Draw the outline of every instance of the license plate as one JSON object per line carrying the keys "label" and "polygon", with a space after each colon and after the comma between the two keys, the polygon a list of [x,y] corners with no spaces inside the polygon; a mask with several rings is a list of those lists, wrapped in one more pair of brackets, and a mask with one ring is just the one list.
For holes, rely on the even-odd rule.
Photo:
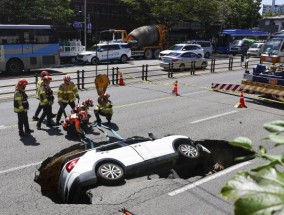
{"label": "license plate", "polygon": [[277,79],[272,78],[268,78],[268,83],[271,84],[276,85],[277,83]]}

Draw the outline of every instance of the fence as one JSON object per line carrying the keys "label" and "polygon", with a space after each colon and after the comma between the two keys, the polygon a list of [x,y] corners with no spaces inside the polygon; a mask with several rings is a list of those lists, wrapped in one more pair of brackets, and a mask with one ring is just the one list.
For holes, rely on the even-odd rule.
{"label": "fence", "polygon": [[[195,67],[195,62],[192,62],[191,67],[188,71],[184,71],[180,72],[173,69],[173,64],[169,63],[169,68],[166,70],[161,70],[159,64],[153,64],[151,65],[145,64],[139,67],[125,67],[121,68],[117,67],[112,67],[109,75],[109,70],[104,69],[93,71],[95,70],[87,71],[83,70],[79,70],[75,72],[67,72],[72,77],[72,81],[77,85],[77,88],[83,90],[91,87],[95,87],[94,81],[98,73],[99,74],[107,74],[112,85],[118,85],[120,76],[120,74],[123,74],[124,80],[128,83],[135,83],[143,81],[147,81],[162,77],[169,78],[174,78],[174,75],[177,76],[181,74],[195,75],[196,71],[199,71]],[[213,58],[209,60],[207,68],[202,70],[205,74],[208,70],[208,73],[214,73],[228,71],[238,70],[242,69],[247,70],[251,69],[254,66],[260,62],[258,58],[245,59],[247,60],[242,59],[230,57],[231,58],[220,59]],[[57,89],[63,82],[63,77],[67,74],[53,74],[52,76],[51,89]],[[35,74],[34,78],[34,82],[30,82],[26,90],[30,95],[35,94],[36,86],[39,76],[39,74]],[[14,93],[14,85],[2,85],[0,88],[0,96]],[[15,85],[18,79],[19,78],[13,78],[15,79]],[[11,77],[10,81],[13,80]]]}

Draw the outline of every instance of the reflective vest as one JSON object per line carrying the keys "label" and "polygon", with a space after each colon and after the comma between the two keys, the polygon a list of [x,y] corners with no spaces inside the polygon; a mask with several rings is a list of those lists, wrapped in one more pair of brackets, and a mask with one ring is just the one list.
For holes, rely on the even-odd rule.
{"label": "reflective vest", "polygon": [[27,95],[24,91],[17,89],[16,88],[14,95],[14,112],[18,113],[21,112],[27,112],[27,111],[29,108],[29,104],[27,100],[28,96]]}
{"label": "reflective vest", "polygon": [[52,105],[54,100],[53,92],[50,87],[50,86],[43,84],[42,84],[39,90],[40,105],[42,106],[49,105],[47,104]]}
{"label": "reflective vest", "polygon": [[39,91],[42,84],[43,80],[38,80],[36,86],[36,99],[40,100],[40,98]]}
{"label": "reflective vest", "polygon": [[98,111],[99,110],[104,114],[113,114],[112,104],[111,101],[109,101],[105,104],[98,104],[95,109],[96,110]]}
{"label": "reflective vest", "polygon": [[67,103],[75,101],[76,97],[79,97],[79,93],[77,88],[75,84],[72,82],[71,81],[68,85],[64,83],[59,86],[58,95],[58,102],[61,103]]}
{"label": "reflective vest", "polygon": [[72,114],[68,116],[65,120],[63,124],[63,128],[65,129],[72,124],[76,125],[75,126],[75,128],[80,129],[80,121],[77,115],[78,114]]}

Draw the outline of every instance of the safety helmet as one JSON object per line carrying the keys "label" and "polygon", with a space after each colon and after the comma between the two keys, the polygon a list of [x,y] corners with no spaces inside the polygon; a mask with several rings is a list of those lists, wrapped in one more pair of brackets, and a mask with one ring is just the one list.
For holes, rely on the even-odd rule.
{"label": "safety helmet", "polygon": [[45,76],[44,75],[43,80],[46,80],[51,81],[52,79],[52,77],[50,76]]}
{"label": "safety helmet", "polygon": [[71,80],[71,79],[70,75],[65,75],[64,80],[65,81],[70,82]]}
{"label": "safety helmet", "polygon": [[88,116],[86,112],[84,111],[80,111],[78,115],[81,120],[88,120]]}
{"label": "safety helmet", "polygon": [[45,70],[40,73],[40,77],[43,79],[45,76],[49,76],[50,74],[46,71]]}
{"label": "safety helmet", "polygon": [[109,94],[105,93],[104,92],[104,97],[109,98],[111,96]]}
{"label": "safety helmet", "polygon": [[17,84],[17,87],[25,87],[28,83],[26,79],[20,79]]}
{"label": "safety helmet", "polygon": [[93,100],[89,99],[87,99],[81,104],[86,105],[90,107],[93,107]]}

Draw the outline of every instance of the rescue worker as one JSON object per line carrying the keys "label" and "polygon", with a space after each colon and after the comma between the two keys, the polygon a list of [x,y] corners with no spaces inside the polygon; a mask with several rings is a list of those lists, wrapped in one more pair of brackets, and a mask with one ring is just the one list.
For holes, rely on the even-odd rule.
{"label": "rescue worker", "polygon": [[59,86],[58,95],[58,102],[60,107],[57,114],[56,123],[58,125],[60,125],[60,121],[63,112],[65,116],[65,109],[68,103],[73,110],[75,107],[75,103],[76,97],[79,101],[79,95],[78,90],[75,84],[71,81],[71,77],[68,75],[67,74],[64,78],[64,83]]}
{"label": "rescue worker", "polygon": [[96,117],[96,122],[99,124],[101,124],[101,120],[100,115],[103,116],[105,116],[108,122],[109,123],[110,123],[112,118],[113,112],[112,106],[113,106],[111,101],[109,99],[110,95],[106,93],[103,95],[98,97],[98,104],[95,109],[94,112],[94,113]]}
{"label": "rescue worker", "polygon": [[83,104],[78,104],[72,111],[72,113],[77,113],[81,111],[81,110],[86,111],[89,116],[88,111],[90,107],[93,107],[93,100],[89,99],[87,99],[83,102],[81,103]]}
{"label": "rescue worker", "polygon": [[[28,120],[28,112],[29,108],[28,97],[25,91],[26,86],[28,83],[26,79],[20,79],[17,84],[16,87],[16,89],[14,95],[14,112],[17,113],[18,117],[18,124],[19,134],[20,136],[24,136],[27,134],[34,132],[34,130],[30,129],[29,123]],[[24,126],[25,128],[25,133],[24,130]]]}
{"label": "rescue worker", "polygon": [[87,114],[85,111],[81,111],[78,113],[74,113],[70,115],[67,117],[62,125],[63,129],[68,132],[66,133],[69,134],[74,133],[80,135],[81,137],[85,137],[85,133],[81,127],[83,121],[87,120],[88,118]]}
{"label": "rescue worker", "polygon": [[[38,80],[36,86],[36,99],[40,100],[39,95],[39,90],[43,81],[43,78],[46,76],[50,76],[50,74],[46,71],[42,71],[40,74],[40,78],[42,78]],[[39,103],[36,111],[32,119],[35,121],[38,121],[39,119],[38,117],[42,109],[42,106],[39,104],[41,103]],[[56,115],[57,114],[52,114],[52,117],[55,117]]]}
{"label": "rescue worker", "polygon": [[45,124],[49,127],[51,127],[55,124],[52,121],[52,105],[54,102],[54,98],[52,89],[50,87],[50,83],[52,79],[52,77],[50,76],[45,76],[43,79],[43,81],[39,90],[40,105],[42,106],[43,110],[43,112],[38,121],[36,126],[38,130],[41,130],[41,124],[43,121],[46,116],[47,118],[47,124]]}

